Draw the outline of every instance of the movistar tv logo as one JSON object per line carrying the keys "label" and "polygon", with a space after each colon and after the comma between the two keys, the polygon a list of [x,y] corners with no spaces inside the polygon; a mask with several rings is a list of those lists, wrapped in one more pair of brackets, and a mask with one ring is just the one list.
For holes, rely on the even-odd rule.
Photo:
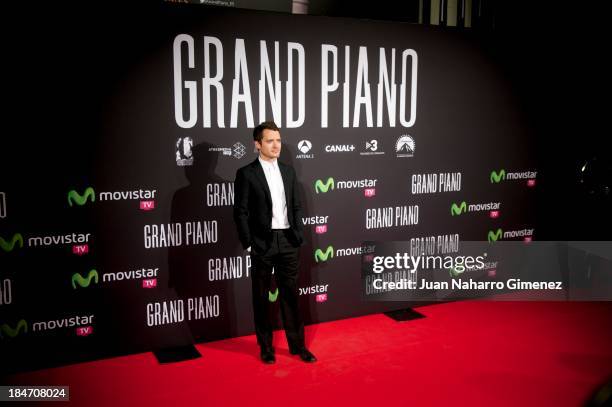
{"label": "movistar tv logo", "polygon": [[23,236],[19,233],[15,233],[9,241],[5,240],[4,238],[0,236],[0,247],[6,252],[11,252],[14,248],[16,244],[19,244],[19,248],[23,248],[24,243],[23,238]]}
{"label": "movistar tv logo", "polygon": [[503,169],[502,169],[497,172],[495,171],[491,171],[490,176],[490,182],[493,183],[498,183],[506,178],[506,171]]}
{"label": "movistar tv logo", "polygon": [[95,269],[91,269],[85,279],[81,274],[77,273],[73,274],[72,279],[72,285],[73,289],[77,289],[77,283],[81,287],[86,288],[90,285],[92,278],[95,284],[98,284],[99,278],[98,273]]}
{"label": "movistar tv logo", "polygon": [[459,215],[466,212],[467,210],[467,205],[465,201],[463,201],[458,205],[455,203],[454,202],[451,206],[451,214],[452,216]]}
{"label": "movistar tv logo", "polygon": [[24,333],[28,333],[28,323],[22,319],[17,324],[15,328],[13,328],[4,322],[0,327],[0,338],[4,338],[6,336],[13,338],[15,337],[23,331]]}
{"label": "movistar tv logo", "polygon": [[317,194],[320,192],[324,193],[328,192],[329,189],[334,190],[335,186],[335,182],[333,178],[329,177],[326,182],[325,184],[320,179],[315,182],[315,190]]}
{"label": "movistar tv logo", "polygon": [[73,202],[82,207],[89,199],[91,202],[95,202],[95,193],[93,187],[87,187],[82,195],[73,190],[68,192],[68,202],[70,207],[73,207]]}
{"label": "movistar tv logo", "polygon": [[503,233],[501,228],[499,228],[495,231],[489,231],[488,234],[488,242],[492,242],[496,241],[502,237]]}
{"label": "movistar tv logo", "polygon": [[275,302],[277,299],[279,292],[278,287],[274,293],[268,291],[268,298],[269,302]]}
{"label": "movistar tv logo", "polygon": [[324,253],[321,249],[317,249],[314,254],[315,260],[317,263],[321,261],[323,262],[327,261],[329,257],[333,258],[334,256],[334,250],[333,246],[328,246]]}

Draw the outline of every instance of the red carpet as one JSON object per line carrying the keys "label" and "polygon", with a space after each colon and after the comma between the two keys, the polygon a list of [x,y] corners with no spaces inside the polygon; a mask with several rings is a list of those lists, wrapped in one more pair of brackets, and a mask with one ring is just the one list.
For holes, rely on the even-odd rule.
{"label": "red carpet", "polygon": [[314,364],[306,364],[288,353],[283,333],[275,332],[277,361],[276,365],[264,365],[259,360],[254,336],[197,345],[204,357],[190,361],[159,366],[152,353],[135,355],[16,375],[9,378],[12,384],[70,385],[71,403],[44,402],[40,405],[115,406],[269,406],[292,400],[288,405],[298,406],[391,405],[432,406],[464,405],[477,406],[581,406],[596,387],[612,375],[612,303],[555,303],[487,302],[466,301],[421,307],[417,310],[428,318],[398,323],[381,314],[308,326],[306,331],[310,349],[320,360]]}

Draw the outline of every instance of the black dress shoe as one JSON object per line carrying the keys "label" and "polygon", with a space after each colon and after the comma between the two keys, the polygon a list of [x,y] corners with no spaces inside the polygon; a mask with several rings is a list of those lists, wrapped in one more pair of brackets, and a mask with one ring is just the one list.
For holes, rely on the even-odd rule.
{"label": "black dress shoe", "polygon": [[295,349],[290,349],[290,353],[293,355],[299,355],[299,356],[302,360],[303,361],[309,363],[316,362],[317,360],[315,356],[307,349],[305,348],[300,348],[302,349],[293,350]]}
{"label": "black dress shoe", "polygon": [[271,349],[262,349],[260,355],[262,361],[266,364],[274,364],[275,362],[275,358],[274,351]]}

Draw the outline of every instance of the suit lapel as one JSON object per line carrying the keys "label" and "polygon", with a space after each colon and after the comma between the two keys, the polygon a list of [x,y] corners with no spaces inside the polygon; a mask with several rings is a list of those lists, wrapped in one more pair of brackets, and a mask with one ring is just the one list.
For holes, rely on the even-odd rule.
{"label": "suit lapel", "polygon": [[286,166],[278,161],[279,167],[279,169],[282,177],[285,195],[286,202],[288,207],[289,207],[290,188],[292,184],[291,183],[289,179],[289,173]]}
{"label": "suit lapel", "polygon": [[262,167],[260,163],[258,157],[253,163],[253,169],[255,173],[256,177],[262,186],[265,192],[266,198],[270,208],[272,208],[272,202],[271,195],[267,181]]}

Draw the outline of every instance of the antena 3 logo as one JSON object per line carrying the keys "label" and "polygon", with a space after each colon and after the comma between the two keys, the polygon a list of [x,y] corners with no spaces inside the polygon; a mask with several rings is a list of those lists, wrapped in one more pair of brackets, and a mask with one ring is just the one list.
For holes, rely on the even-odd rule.
{"label": "antena 3 logo", "polygon": [[377,179],[348,180],[336,181],[330,176],[325,182],[320,179],[316,180],[314,184],[315,191],[317,194],[322,193],[327,193],[328,191],[332,191],[336,189],[349,189],[364,188],[373,189],[376,185]]}
{"label": "antena 3 logo", "polygon": [[537,175],[537,171],[530,171],[530,170],[518,172],[508,172],[504,169],[496,170],[491,171],[489,176],[490,182],[496,184],[504,181],[517,180],[521,180],[526,179],[528,187],[535,186],[535,180]]}
{"label": "antena 3 logo", "polygon": [[[150,190],[136,189],[138,190],[116,191],[106,191],[98,193],[98,201],[108,201],[131,200],[140,200],[140,209],[145,210],[151,210],[155,208],[155,201],[154,201],[157,190]],[[86,187],[82,194],[75,190],[70,190],[67,195],[68,203],[70,207],[77,206],[83,206],[89,202],[96,202],[96,194],[93,187]]]}

